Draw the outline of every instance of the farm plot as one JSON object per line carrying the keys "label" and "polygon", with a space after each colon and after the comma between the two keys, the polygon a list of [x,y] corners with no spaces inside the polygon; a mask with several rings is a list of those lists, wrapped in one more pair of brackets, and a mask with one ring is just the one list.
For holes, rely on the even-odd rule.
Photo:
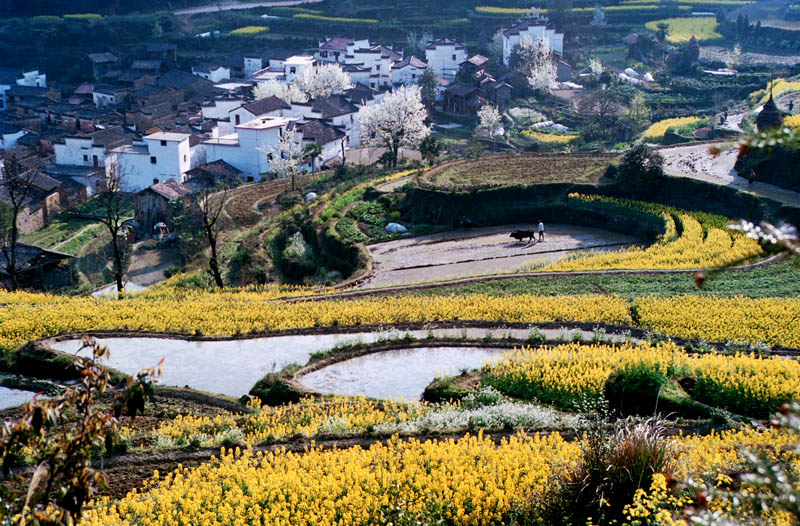
{"label": "farm plot", "polygon": [[397,286],[519,271],[524,266],[549,264],[575,254],[579,250],[615,250],[639,242],[634,236],[592,228],[569,225],[547,225],[547,234],[544,242],[517,241],[509,237],[509,232],[518,229],[535,230],[536,225],[511,225],[455,231],[401,239],[367,246],[373,261],[373,274],[362,286],[367,287]]}
{"label": "farm plot", "polygon": [[591,153],[587,154],[529,154],[518,156],[511,155],[491,156],[474,160],[464,160],[445,164],[423,174],[423,181],[435,186],[461,189],[496,186],[523,185],[561,182],[590,183],[597,182],[603,174],[610,160],[614,158],[613,154]]}

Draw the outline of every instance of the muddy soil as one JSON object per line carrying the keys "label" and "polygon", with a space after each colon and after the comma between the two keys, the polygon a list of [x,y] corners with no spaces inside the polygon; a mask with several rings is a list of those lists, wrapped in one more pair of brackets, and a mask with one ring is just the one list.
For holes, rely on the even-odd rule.
{"label": "muddy soil", "polygon": [[531,223],[458,230],[422,236],[405,238],[367,246],[373,262],[373,274],[361,284],[361,288],[407,285],[476,276],[515,272],[547,264],[574,255],[577,251],[590,250],[616,250],[640,242],[636,237],[594,228],[569,225],[545,225],[546,232],[544,242],[525,240],[519,242],[508,235],[514,230],[536,230],[537,224]]}

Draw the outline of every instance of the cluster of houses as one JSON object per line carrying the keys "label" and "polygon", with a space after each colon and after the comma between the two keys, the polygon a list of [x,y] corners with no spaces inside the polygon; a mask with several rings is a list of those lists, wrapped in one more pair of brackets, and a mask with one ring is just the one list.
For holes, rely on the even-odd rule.
{"label": "cluster of houses", "polygon": [[[426,70],[432,70],[438,79],[437,102],[444,112],[471,113],[488,100],[498,105],[512,97],[516,82],[523,82],[513,72],[496,80],[485,71],[489,59],[479,55],[469,56],[464,44],[445,38],[427,43],[424,59],[363,39],[336,37],[320,41],[314,52],[277,59],[243,54],[234,62],[196,64],[190,72],[177,69],[175,44],[157,42],[146,44],[135,56],[125,59],[108,52],[88,54],[93,77],[68,93],[49,85],[45,74],[36,71],[0,67],[0,150],[8,150],[41,173],[42,184],[36,197],[41,203],[31,208],[22,231],[37,230],[49,217],[96,193],[110,166],[120,167],[125,191],[138,192],[169,180],[190,186],[193,174],[235,173],[242,181],[257,181],[269,176],[269,154],[289,129],[304,144],[318,144],[322,153],[312,163],[317,166],[343,163],[348,148],[358,148],[363,142],[357,115],[363,107],[379,103],[386,92],[399,86],[417,84]],[[320,64],[338,64],[350,78],[352,86],[347,92],[302,102],[288,103],[274,96],[255,100],[252,89],[260,82],[291,83],[295,77]],[[503,60],[507,63],[512,49],[526,33],[533,39],[546,33],[559,60],[563,52],[563,36],[539,20],[523,20],[503,31]]]}

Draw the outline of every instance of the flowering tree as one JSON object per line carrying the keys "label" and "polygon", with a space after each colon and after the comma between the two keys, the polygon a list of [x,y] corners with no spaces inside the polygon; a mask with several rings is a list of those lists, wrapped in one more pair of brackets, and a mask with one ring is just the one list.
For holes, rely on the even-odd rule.
{"label": "flowering tree", "polygon": [[520,69],[526,74],[530,87],[548,92],[555,88],[557,84],[556,77],[556,67],[549,38],[544,34],[534,41],[526,34],[521,40],[518,46],[518,53],[520,61]]}
{"label": "flowering tree", "polygon": [[478,112],[477,114],[479,118],[479,129],[486,129],[490,138],[494,138],[494,133],[502,124],[502,119],[500,114],[497,109],[493,105],[486,103]]}
{"label": "flowering tree", "polygon": [[259,150],[267,155],[267,159],[270,171],[276,174],[277,178],[284,178],[291,177],[291,190],[295,191],[295,176],[299,170],[304,154],[303,146],[294,129],[286,127],[278,143],[273,146]]}
{"label": "flowering tree", "polygon": [[593,14],[593,18],[591,22],[591,26],[600,27],[607,25],[605,9],[601,5],[597,4],[594,9]]}
{"label": "flowering tree", "polygon": [[419,86],[403,87],[385,96],[381,103],[376,105],[363,107],[359,113],[359,122],[369,144],[387,147],[391,156],[392,166],[396,167],[399,149],[403,147],[416,148],[431,131],[424,122],[428,114],[422,102]]}
{"label": "flowering tree", "polygon": [[598,58],[591,58],[589,62],[589,67],[594,77],[597,78],[603,73],[605,69],[600,59]]}
{"label": "flowering tree", "polygon": [[313,68],[304,70],[295,79],[293,83],[299,91],[305,94],[309,99],[324,98],[345,92],[353,87],[350,76],[342,70],[340,66],[336,64],[325,64]]}
{"label": "flowering tree", "polygon": [[503,58],[503,35],[502,30],[498,30],[493,36],[492,39],[488,45],[488,50],[491,55],[495,57]]}
{"label": "flowering tree", "polygon": [[294,83],[289,84],[281,83],[273,79],[261,82],[256,85],[253,91],[255,99],[259,100],[273,96],[278,98],[289,104],[293,102],[304,102],[308,100],[307,95]]}

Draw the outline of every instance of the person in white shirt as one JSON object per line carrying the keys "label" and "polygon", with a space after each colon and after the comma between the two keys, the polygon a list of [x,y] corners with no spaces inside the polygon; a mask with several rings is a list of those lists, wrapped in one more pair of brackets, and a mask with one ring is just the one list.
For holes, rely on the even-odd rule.
{"label": "person in white shirt", "polygon": [[540,221],[538,224],[539,241],[542,242],[544,241],[544,227],[543,222]]}

